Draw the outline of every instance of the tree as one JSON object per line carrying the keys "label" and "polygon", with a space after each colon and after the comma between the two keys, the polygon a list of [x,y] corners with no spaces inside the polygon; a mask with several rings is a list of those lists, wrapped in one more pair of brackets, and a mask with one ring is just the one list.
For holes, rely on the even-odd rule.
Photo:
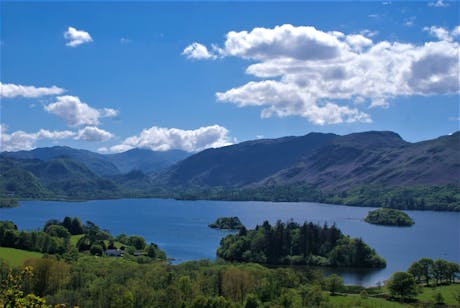
{"label": "tree", "polygon": [[246,301],[244,307],[245,308],[257,308],[261,307],[261,304],[256,295],[252,294],[249,294],[246,299]]}
{"label": "tree", "polygon": [[312,284],[314,285],[301,285],[299,288],[299,293],[302,299],[302,306],[305,307],[319,307],[321,304],[325,299],[324,297],[320,286],[316,284]]}
{"label": "tree", "polygon": [[434,296],[433,298],[436,304],[442,304],[440,305],[444,304],[444,298],[441,293],[442,292],[437,292]]}
{"label": "tree", "polygon": [[103,247],[101,245],[97,244],[93,244],[90,249],[90,253],[93,255],[102,256],[104,253]]}
{"label": "tree", "polygon": [[418,261],[421,267],[424,278],[425,276],[425,281],[428,286],[430,281],[430,280],[432,277],[432,269],[434,262],[432,259],[427,258],[423,258]]}
{"label": "tree", "polygon": [[424,269],[421,263],[417,261],[415,262],[413,262],[407,271],[409,273],[413,275],[417,282],[417,283],[421,283],[420,282],[424,276]]}
{"label": "tree", "polygon": [[222,279],[222,291],[224,296],[236,302],[242,303],[248,293],[250,293],[254,287],[254,279],[250,273],[242,270],[238,268],[230,268],[224,272]]}
{"label": "tree", "polygon": [[51,236],[56,236],[56,237],[68,239],[71,235],[68,230],[64,227],[59,225],[50,225],[50,226],[46,228],[45,232]]}
{"label": "tree", "polygon": [[153,243],[149,245],[147,249],[147,256],[151,258],[155,258],[157,254],[156,252],[157,248],[155,244],[153,244]]}
{"label": "tree", "polygon": [[128,245],[135,247],[137,250],[141,250],[145,248],[146,244],[145,240],[143,237],[137,236],[130,236],[128,240]]}
{"label": "tree", "polygon": [[432,269],[433,277],[434,278],[436,283],[438,284],[443,282],[444,281],[449,281],[450,279],[448,272],[449,268],[448,262],[444,260],[440,259],[434,261]]}
{"label": "tree", "polygon": [[414,297],[418,292],[418,286],[413,275],[409,273],[403,272],[395,272],[391,277],[388,282],[387,286],[390,292],[391,296],[398,297],[402,300],[408,299]]}
{"label": "tree", "polygon": [[343,289],[344,284],[343,279],[339,276],[335,274],[332,274],[326,278],[324,282],[327,290],[330,291],[331,295],[335,295],[337,291],[338,292]]}

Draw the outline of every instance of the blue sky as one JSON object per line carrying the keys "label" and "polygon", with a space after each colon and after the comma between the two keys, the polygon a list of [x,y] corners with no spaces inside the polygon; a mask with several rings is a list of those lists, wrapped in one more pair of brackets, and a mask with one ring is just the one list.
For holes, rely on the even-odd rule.
{"label": "blue sky", "polygon": [[165,150],[175,148],[191,151],[264,137],[268,138],[304,134],[315,131],[342,134],[371,130],[393,130],[409,141],[419,141],[451,133],[459,129],[459,66],[458,59],[460,31],[458,2],[297,2],[287,3],[265,2],[182,2],[178,3],[152,2],[9,2],[1,1],[1,102],[2,150],[17,150],[58,144],[104,152],[115,152],[137,147]]}

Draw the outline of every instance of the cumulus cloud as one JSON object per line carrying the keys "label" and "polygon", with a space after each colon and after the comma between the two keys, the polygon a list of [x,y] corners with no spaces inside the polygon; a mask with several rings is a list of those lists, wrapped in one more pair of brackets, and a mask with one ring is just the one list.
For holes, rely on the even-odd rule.
{"label": "cumulus cloud", "polygon": [[423,30],[428,32],[428,33],[434,37],[435,37],[440,40],[451,42],[457,37],[460,35],[460,26],[455,27],[451,32],[447,29],[442,27],[432,26],[430,27],[424,27]]}
{"label": "cumulus cloud", "polygon": [[46,139],[55,140],[68,138],[73,137],[75,133],[67,130],[63,131],[52,131],[41,129],[34,133],[28,133],[20,130],[8,133],[7,129],[5,125],[0,125],[1,138],[0,139],[0,151],[10,151],[29,150],[34,148],[37,141],[39,140]]}
{"label": "cumulus cloud", "polygon": [[28,86],[12,84],[5,84],[0,82],[0,98],[13,98],[18,97],[35,98],[43,96],[52,95],[59,95],[65,92],[65,90],[56,86],[46,87],[42,87]]}
{"label": "cumulus cloud", "polygon": [[228,130],[224,127],[217,125],[202,127],[192,130],[184,130],[176,128],[166,128],[154,126],[143,130],[139,135],[128,137],[120,144],[107,148],[100,148],[99,151],[104,152],[122,152],[134,148],[141,148],[150,149],[156,151],[164,151],[176,149],[192,152],[199,151],[208,148],[216,148],[232,144],[230,139]]}
{"label": "cumulus cloud", "polygon": [[109,132],[99,128],[92,126],[88,126],[81,129],[79,130],[75,138],[77,140],[81,140],[93,142],[103,142],[108,140],[112,138],[113,134]]}
{"label": "cumulus cloud", "polygon": [[221,56],[232,56],[251,60],[245,72],[258,79],[237,87],[216,93],[217,101],[235,104],[240,107],[255,106],[262,107],[261,117],[280,116],[300,116],[317,125],[359,122],[368,123],[372,121],[370,117],[362,108],[389,107],[391,100],[399,96],[422,95],[439,95],[459,93],[459,44],[456,39],[460,33],[460,27],[450,31],[436,27],[426,29],[440,40],[420,45],[386,41],[374,42],[368,37],[371,32],[363,31],[359,34],[348,34],[336,31],[323,31],[310,27],[297,27],[290,25],[283,25],[272,28],[256,28],[250,31],[229,32],[220,51]]}
{"label": "cumulus cloud", "polygon": [[72,27],[68,27],[67,31],[64,33],[64,37],[67,41],[66,46],[72,47],[76,47],[82,44],[92,42],[93,40],[89,33],[85,31],[81,30],[77,30],[76,28]]}
{"label": "cumulus cloud", "polygon": [[91,107],[87,104],[80,101],[79,97],[66,95],[57,97],[57,101],[47,105],[43,108],[48,112],[56,115],[63,119],[69,126],[92,125],[99,125],[99,118],[104,117],[112,117],[117,115],[119,111],[109,108],[105,108],[101,110],[96,109]]}
{"label": "cumulus cloud", "polygon": [[199,60],[208,59],[213,59],[217,58],[217,56],[211,52],[209,51],[207,47],[201,44],[195,42],[189,45],[183,50],[182,55],[186,56],[189,59]]}

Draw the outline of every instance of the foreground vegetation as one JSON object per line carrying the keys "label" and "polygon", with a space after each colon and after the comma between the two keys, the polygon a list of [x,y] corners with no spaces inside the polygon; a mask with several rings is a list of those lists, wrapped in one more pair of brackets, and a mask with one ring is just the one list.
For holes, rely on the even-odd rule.
{"label": "foreground vegetation", "polygon": [[410,226],[414,224],[413,220],[410,216],[403,212],[398,210],[386,208],[381,208],[369,212],[367,216],[366,216],[364,220],[369,223],[378,225],[397,226]]}
{"label": "foreground vegetation", "polygon": [[346,267],[377,268],[386,266],[385,261],[372,249],[360,239],[356,239],[345,236],[334,224],[330,227],[326,225],[322,226],[306,222],[302,225],[292,221],[285,223],[278,221],[273,227],[266,221],[261,225],[252,230],[241,229],[238,234],[229,235],[222,239],[217,252],[218,256],[228,261],[247,262],[252,262],[275,265],[304,265]]}
{"label": "foreground vegetation", "polygon": [[129,259],[119,258],[98,257],[83,255],[73,261],[64,261],[52,256],[25,261],[25,266],[13,269],[0,259],[0,304],[24,303],[28,307],[46,307],[53,305],[64,304],[68,307],[167,307],[208,307],[212,308],[253,307],[404,307],[408,305],[431,307],[440,301],[451,306],[459,306],[460,285],[456,284],[425,287],[415,285],[416,293],[412,298],[401,298],[394,294],[390,286],[366,288],[355,286],[345,286],[341,278],[335,275],[324,278],[319,272],[308,267],[267,268],[257,264],[233,264],[203,260],[173,265],[162,262],[140,264]]}

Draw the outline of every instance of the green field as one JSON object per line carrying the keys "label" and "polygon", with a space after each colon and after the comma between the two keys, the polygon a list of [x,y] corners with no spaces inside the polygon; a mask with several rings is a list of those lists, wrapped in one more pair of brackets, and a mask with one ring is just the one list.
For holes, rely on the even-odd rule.
{"label": "green field", "polygon": [[[460,283],[456,284],[436,287],[423,287],[420,294],[416,298],[418,301],[410,304],[405,303],[405,304],[395,301],[391,301],[380,298],[376,298],[372,297],[362,298],[357,294],[340,295],[334,296],[329,296],[328,307],[379,307],[383,308],[412,307],[419,305],[428,304],[430,307],[435,304],[434,296],[440,292],[444,300],[444,304],[450,307],[460,307],[459,303],[456,299],[460,291]],[[382,291],[386,293],[385,287]]]}
{"label": "green field", "polygon": [[437,293],[441,293],[441,294],[444,299],[445,304],[454,306],[459,307],[459,302],[455,298],[459,295],[460,289],[460,284],[459,283],[451,285],[436,287],[423,287],[423,293],[418,296],[417,295],[417,299],[422,302],[434,302],[434,297]]}
{"label": "green field", "polygon": [[365,299],[360,297],[359,295],[350,295],[344,296],[341,295],[337,296],[330,296],[327,306],[330,307],[342,307],[346,308],[353,307],[372,307],[391,308],[408,307],[405,305],[401,304],[397,302],[393,302],[380,298],[371,298],[369,297]]}
{"label": "green field", "polygon": [[12,248],[0,247],[0,258],[5,260],[9,265],[15,267],[23,265],[24,261],[28,259],[35,258],[40,258],[44,255],[43,254],[38,252],[34,252],[17,249]]}

